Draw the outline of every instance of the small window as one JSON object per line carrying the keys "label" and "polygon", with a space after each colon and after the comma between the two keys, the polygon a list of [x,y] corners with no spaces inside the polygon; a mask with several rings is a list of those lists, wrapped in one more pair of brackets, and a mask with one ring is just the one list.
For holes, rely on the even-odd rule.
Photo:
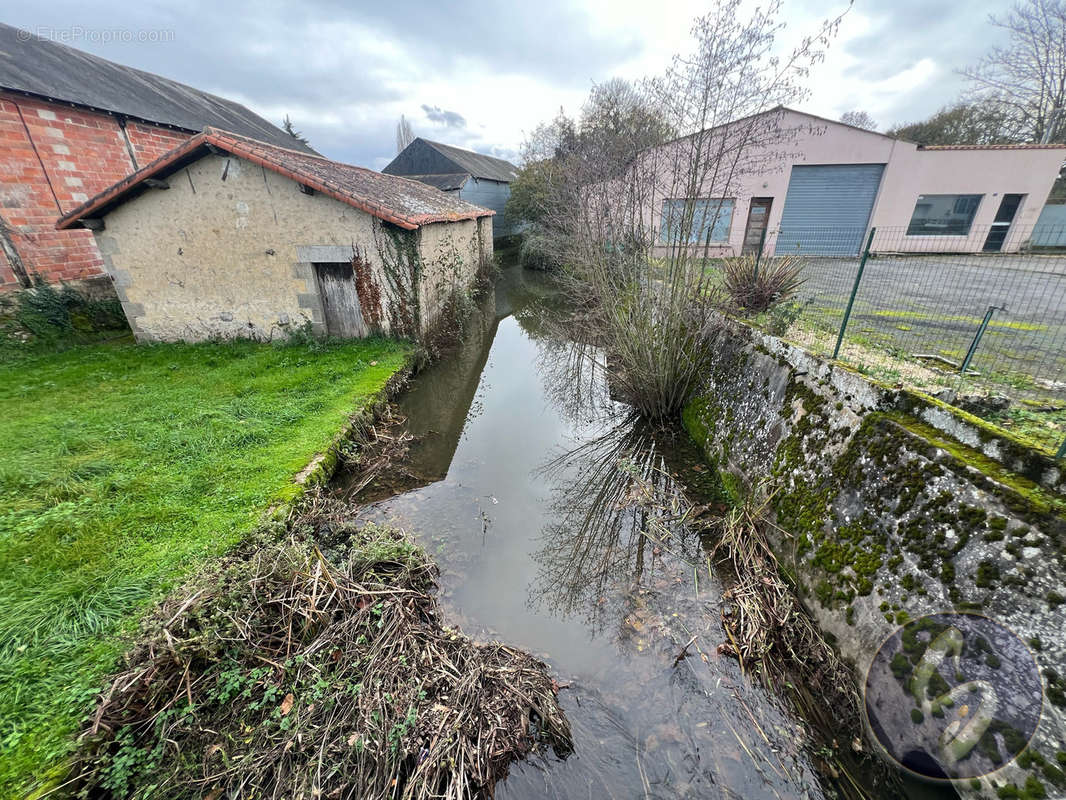
{"label": "small window", "polygon": [[968,235],[974,218],[983,195],[921,195],[918,199],[906,235]]}
{"label": "small window", "polygon": [[[660,235],[660,242],[668,244],[689,244],[724,243],[728,242],[733,212],[734,201],[730,199],[716,198],[699,198],[697,199],[668,199],[663,201]],[[679,241],[684,234],[685,242]],[[686,220],[686,215],[692,216]]]}

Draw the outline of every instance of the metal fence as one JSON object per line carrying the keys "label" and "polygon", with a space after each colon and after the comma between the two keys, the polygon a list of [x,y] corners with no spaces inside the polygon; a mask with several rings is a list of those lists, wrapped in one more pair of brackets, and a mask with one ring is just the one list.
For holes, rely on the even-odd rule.
{"label": "metal fence", "polygon": [[916,235],[903,228],[849,229],[815,228],[769,231],[764,238],[760,259],[769,267],[774,256],[801,255],[803,284],[796,299],[774,311],[766,322],[778,332],[821,355],[836,358],[883,379],[900,382],[934,392],[945,388],[958,393],[992,393],[1062,405],[1066,400],[1066,254],[1033,242],[1066,240],[1065,231],[999,226],[972,227],[954,235]]}

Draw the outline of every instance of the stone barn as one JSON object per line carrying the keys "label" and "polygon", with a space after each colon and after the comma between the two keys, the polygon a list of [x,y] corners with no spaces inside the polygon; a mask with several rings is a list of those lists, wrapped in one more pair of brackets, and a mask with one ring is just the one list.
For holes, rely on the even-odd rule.
{"label": "stone barn", "polygon": [[306,327],[320,335],[356,337],[379,333],[418,338],[432,329],[455,294],[466,292],[492,257],[492,213],[418,182],[365,169],[209,127],[186,142],[66,214],[56,224],[57,229],[90,228],[135,334],[140,341],[194,341],[219,337],[278,338]]}

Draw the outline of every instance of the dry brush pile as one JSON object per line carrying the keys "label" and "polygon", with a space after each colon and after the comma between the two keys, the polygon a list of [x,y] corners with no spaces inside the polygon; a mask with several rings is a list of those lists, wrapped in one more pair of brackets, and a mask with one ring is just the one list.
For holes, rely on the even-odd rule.
{"label": "dry brush pile", "polygon": [[81,743],[76,769],[78,792],[82,797],[469,798],[488,795],[514,760],[550,743],[560,754],[570,751],[570,732],[545,665],[526,654],[497,643],[479,644],[444,625],[434,597],[436,570],[423,553],[396,531],[371,526],[341,530],[347,556],[331,564],[314,542],[306,521],[283,541],[264,536],[173,594],[146,623],[140,642],[106,692]]}

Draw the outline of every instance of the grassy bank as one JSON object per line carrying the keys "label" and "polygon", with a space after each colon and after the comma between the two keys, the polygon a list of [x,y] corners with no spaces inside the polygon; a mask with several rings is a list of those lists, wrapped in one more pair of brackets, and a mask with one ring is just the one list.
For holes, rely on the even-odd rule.
{"label": "grassy bank", "polygon": [[146,605],[207,558],[225,551],[255,527],[267,508],[296,494],[293,476],[326,447],[350,415],[378,393],[408,355],[405,345],[382,340],[324,344],[263,345],[248,342],[198,345],[98,346],[10,359],[0,365],[0,435],[6,451],[0,471],[0,723],[0,796],[17,796],[34,782],[42,781],[69,750],[70,736],[121,649],[117,635]]}

